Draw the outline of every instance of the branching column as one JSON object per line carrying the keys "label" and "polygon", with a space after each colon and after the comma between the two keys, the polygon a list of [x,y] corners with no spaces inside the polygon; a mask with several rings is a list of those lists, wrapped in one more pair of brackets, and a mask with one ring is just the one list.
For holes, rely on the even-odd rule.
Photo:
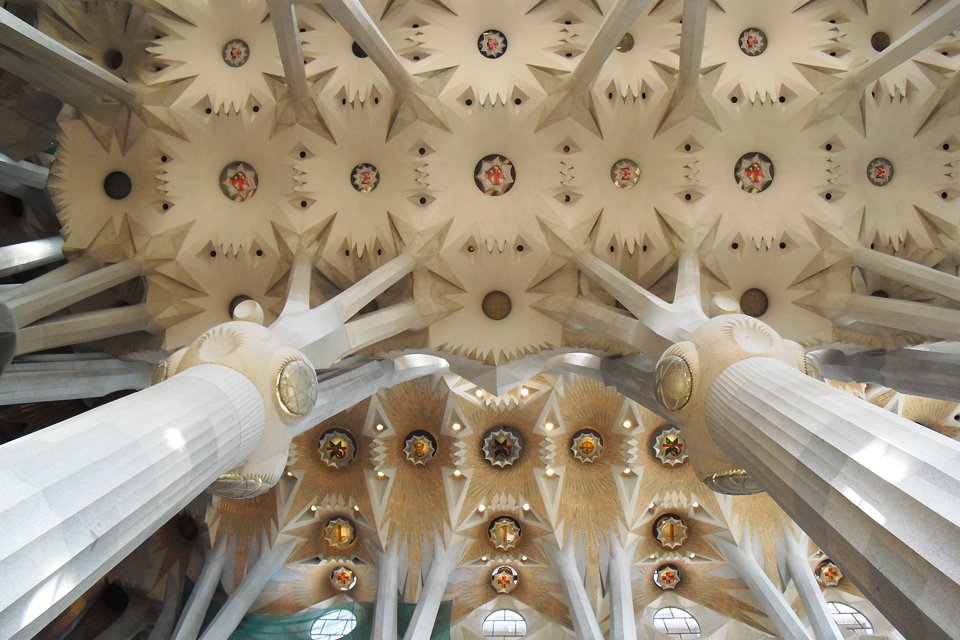
{"label": "branching column", "polygon": [[623,545],[616,535],[612,533],[610,537],[610,554],[608,568],[608,588],[610,596],[610,639],[615,640],[637,640],[637,631],[632,588],[632,570],[636,545],[632,544]]}
{"label": "branching column", "polygon": [[372,640],[395,640],[397,636],[397,621],[399,586],[399,569],[398,538],[394,536],[383,551],[378,556],[377,568],[378,576],[377,593],[371,637]]}
{"label": "branching column", "polygon": [[0,521],[17,525],[5,528],[0,544],[0,637],[31,637],[160,526],[223,473],[245,459],[258,443],[264,425],[264,407],[259,390],[240,373],[219,365],[198,365],[163,383],[0,447]]}
{"label": "branching column", "polygon": [[572,540],[562,550],[555,547],[548,547],[554,566],[560,574],[562,588],[566,598],[575,634],[579,640],[602,640],[603,636],[597,621],[596,615],[591,607],[584,583],[574,555]]}
{"label": "branching column", "polygon": [[438,548],[434,559],[424,583],[422,592],[416,606],[408,628],[402,640],[429,640],[432,634],[437,615],[450,577],[458,564],[466,543],[466,538],[456,538],[444,548]]}

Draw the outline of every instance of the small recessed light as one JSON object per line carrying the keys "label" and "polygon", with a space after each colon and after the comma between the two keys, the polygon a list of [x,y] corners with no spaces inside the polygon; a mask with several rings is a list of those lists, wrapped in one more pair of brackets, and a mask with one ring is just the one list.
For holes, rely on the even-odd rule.
{"label": "small recessed light", "polygon": [[310,508],[310,509],[312,512],[316,512],[317,511],[317,507],[316,505],[312,505]]}
{"label": "small recessed light", "polygon": [[694,508],[698,508],[700,505],[698,501],[693,501],[692,503],[692,507]]}
{"label": "small recessed light", "polygon": [[522,508],[523,511],[529,511],[530,509],[530,505],[527,503],[523,503]]}
{"label": "small recessed light", "polygon": [[555,426],[553,422],[546,422],[544,425],[545,430],[549,431],[553,430]]}
{"label": "small recessed light", "polygon": [[623,475],[628,476],[632,474],[632,470],[628,467],[623,470]]}
{"label": "small recessed light", "polygon": [[383,478],[385,477],[385,473],[381,471],[377,471],[376,474],[378,478]]}
{"label": "small recessed light", "polygon": [[525,555],[522,555],[521,557],[521,561],[526,562],[528,559],[529,558]]}
{"label": "small recessed light", "polygon": [[462,472],[458,469],[455,469],[453,473],[453,475],[455,478],[459,478],[462,476]]}
{"label": "small recessed light", "polygon": [[688,554],[690,559],[694,559],[696,558],[696,554],[692,552]]}
{"label": "small recessed light", "polygon": [[292,472],[288,471],[286,475],[289,477],[293,477],[295,475]]}
{"label": "small recessed light", "polygon": [[523,386],[520,390],[520,394],[523,398],[528,396],[530,392],[528,388]]}
{"label": "small recessed light", "polygon": [[649,559],[653,560],[657,557],[656,556],[655,554],[651,554],[649,557]]}
{"label": "small recessed light", "polygon": [[459,431],[462,427],[460,423],[454,422],[451,427],[453,431]]}
{"label": "small recessed light", "polygon": [[478,389],[475,390],[475,394],[477,398],[482,398],[484,394],[483,390],[478,388]]}
{"label": "small recessed light", "polygon": [[360,506],[355,504],[353,507],[353,509],[355,512],[359,512],[360,510]]}
{"label": "small recessed light", "polygon": [[478,505],[477,510],[478,512],[483,513],[486,509],[485,505],[481,503],[481,504]]}
{"label": "small recessed light", "polygon": [[484,556],[481,557],[481,561],[483,562],[487,562],[488,558],[488,557],[484,555]]}
{"label": "small recessed light", "polygon": [[379,423],[376,426],[376,430],[379,432],[384,430],[385,428],[383,424]]}
{"label": "small recessed light", "polygon": [[556,474],[555,473],[553,469],[548,467],[545,471],[545,475],[548,477],[552,477]]}
{"label": "small recessed light", "polygon": [[631,420],[624,420],[622,424],[622,426],[626,429],[631,429],[633,425]]}
{"label": "small recessed light", "polygon": [[654,501],[653,503],[652,500],[648,505],[648,510],[652,510],[654,509],[656,505]]}

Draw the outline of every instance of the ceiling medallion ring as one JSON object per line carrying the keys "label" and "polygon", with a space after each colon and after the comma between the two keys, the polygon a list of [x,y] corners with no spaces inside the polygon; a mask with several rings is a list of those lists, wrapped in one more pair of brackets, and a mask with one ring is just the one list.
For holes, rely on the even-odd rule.
{"label": "ceiling medallion ring", "polygon": [[248,62],[250,54],[250,47],[243,39],[232,39],[223,45],[222,54],[223,61],[230,67],[235,68],[241,67]]}
{"label": "ceiling medallion ring", "polygon": [[638,164],[632,159],[620,159],[612,165],[610,173],[613,184],[617,187],[623,189],[628,189],[632,188],[638,183],[640,176],[640,169]]}
{"label": "ceiling medallion ring", "polygon": [[354,545],[357,539],[357,529],[355,524],[349,519],[341,516],[337,516],[329,520],[324,529],[324,538],[330,547],[340,550],[348,549]]}
{"label": "ceiling medallion ring", "polygon": [[662,590],[674,590],[681,580],[679,568],[672,564],[666,564],[659,567],[654,571],[653,578],[654,583]]}
{"label": "ceiling medallion ring", "polygon": [[341,469],[353,461],[357,453],[357,444],[351,433],[337,428],[332,428],[323,433],[318,445],[318,451],[323,462],[329,467],[336,469]]}
{"label": "ceiling medallion ring", "polygon": [[282,366],[278,372],[275,384],[276,399],[282,410],[289,415],[298,418],[303,418],[310,412],[316,403],[319,390],[316,373],[312,366],[303,360],[296,359],[288,362]]}
{"label": "ceiling medallion ring", "polygon": [[738,38],[739,49],[746,55],[752,57],[758,56],[765,52],[768,45],[768,40],[766,34],[761,30],[755,27],[748,27],[741,32]]}
{"label": "ceiling medallion ring", "polygon": [[485,194],[491,196],[500,196],[510,191],[514,186],[516,179],[516,170],[512,162],[505,156],[498,154],[491,154],[482,158],[476,165],[474,175],[476,186]]}
{"label": "ceiling medallion ring", "polygon": [[380,180],[380,173],[375,165],[368,163],[359,163],[351,170],[351,184],[355,190],[361,193],[368,193],[373,191],[378,187]]}
{"label": "ceiling medallion ring", "polygon": [[596,431],[592,429],[582,429],[573,436],[570,442],[570,449],[574,458],[583,463],[592,463],[599,458],[603,451],[604,445],[602,436]]}
{"label": "ceiling medallion ring", "polygon": [[436,455],[438,448],[436,438],[430,433],[424,430],[416,430],[409,433],[405,439],[403,450],[406,459],[415,466],[424,466],[432,460]]}
{"label": "ceiling medallion ring", "polygon": [[235,161],[226,165],[221,171],[219,181],[220,188],[224,196],[235,202],[241,203],[252,198],[258,189],[258,175],[256,170],[248,163],[241,161]]}
{"label": "ceiling medallion ring", "polygon": [[735,180],[742,190],[752,194],[763,192],[770,187],[774,179],[774,165],[768,156],[759,152],[749,152],[742,155],[738,160],[735,166],[734,175]]}
{"label": "ceiling medallion ring", "polygon": [[675,549],[681,547],[688,538],[688,527],[684,521],[680,516],[671,513],[661,516],[655,521],[653,529],[655,537],[662,547],[669,549]]}
{"label": "ceiling medallion ring", "polygon": [[877,157],[870,161],[867,167],[866,172],[869,182],[875,186],[880,187],[884,186],[890,183],[894,175],[894,167],[891,161],[883,157]]}
{"label": "ceiling medallion ring", "polygon": [[703,483],[714,492],[726,495],[753,495],[765,491],[745,469],[736,468],[714,473],[702,479]]}
{"label": "ceiling medallion ring", "polygon": [[683,464],[688,457],[685,439],[680,430],[673,426],[661,430],[654,436],[653,451],[657,459],[667,466],[678,466]]}
{"label": "ceiling medallion ring", "polygon": [[357,584],[357,577],[353,570],[345,566],[341,566],[334,567],[330,577],[331,586],[338,591],[349,591]]}
{"label": "ceiling medallion ring", "polygon": [[508,46],[508,42],[505,35],[502,31],[495,29],[489,29],[480,34],[477,43],[478,50],[485,58],[492,59],[497,59],[501,57],[506,53]]}
{"label": "ceiling medallion ring", "polygon": [[508,427],[498,427],[487,432],[483,437],[481,449],[485,459],[494,467],[504,468],[512,465],[519,459],[523,449],[523,442],[522,437],[517,431]]}
{"label": "ceiling medallion ring", "polygon": [[832,587],[838,585],[843,578],[843,574],[837,565],[829,559],[825,559],[817,565],[814,571],[818,581],[825,586]]}
{"label": "ceiling medallion ring", "polygon": [[495,568],[491,574],[491,585],[496,592],[500,594],[509,594],[516,588],[519,582],[519,577],[518,573],[513,567],[506,565],[502,565]]}
{"label": "ceiling medallion ring", "polygon": [[522,532],[522,528],[519,522],[510,516],[500,516],[492,521],[488,528],[488,538],[492,545],[498,550],[509,551],[515,548],[519,542]]}

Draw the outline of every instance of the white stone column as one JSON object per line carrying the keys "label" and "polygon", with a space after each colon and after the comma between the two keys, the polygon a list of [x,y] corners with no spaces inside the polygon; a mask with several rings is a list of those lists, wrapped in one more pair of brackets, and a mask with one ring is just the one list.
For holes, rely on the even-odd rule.
{"label": "white stone column", "polygon": [[566,598],[575,634],[578,640],[604,640],[596,616],[591,606],[577,562],[574,556],[573,543],[571,538],[562,550],[551,545],[546,545],[555,569],[559,572],[561,579],[561,586]]}
{"label": "white stone column", "polygon": [[432,634],[437,615],[450,577],[458,565],[466,543],[466,538],[457,537],[445,548],[436,550],[435,555],[409,625],[402,640],[429,640]]}
{"label": "white stone column", "polygon": [[296,543],[295,538],[276,542],[274,547],[264,550],[261,556],[247,572],[242,581],[229,597],[201,637],[201,640],[228,640],[274,573],[286,562]]}
{"label": "white stone column", "polygon": [[8,365],[0,379],[0,405],[84,398],[98,398],[120,390],[140,390],[150,385],[153,366],[150,362],[120,360],[97,354],[34,356],[29,361],[21,361]]}
{"label": "white stone column", "polygon": [[59,267],[25,283],[18,285],[10,291],[4,291],[0,297],[0,301],[9,302],[20,297],[35,293],[65,282],[91,272],[99,268],[100,263],[89,254],[85,254]]}
{"label": "white stone column", "polygon": [[204,619],[221,578],[226,559],[226,535],[220,535],[206,558],[202,569],[172,635],[170,640],[196,640]]}
{"label": "white stone column", "polygon": [[151,323],[151,316],[145,304],[136,305],[74,314],[55,318],[31,325],[18,331],[16,355],[112,337],[147,329]]}
{"label": "white stone column", "polygon": [[778,552],[785,572],[793,582],[806,612],[816,640],[842,640],[842,636],[836,623],[826,609],[826,602],[821,589],[808,562],[805,554],[801,546],[794,537],[792,532],[785,528],[784,532],[783,545],[778,547]]}
{"label": "white stone column", "polygon": [[398,540],[397,536],[393,536],[386,548],[378,555],[377,567],[378,577],[377,592],[372,629],[371,640],[397,640],[397,621],[399,590],[399,567]]}
{"label": "white stone column", "polygon": [[706,421],[712,437],[726,453],[744,467],[897,628],[917,640],[954,640],[960,637],[960,618],[957,614],[960,589],[960,443],[827,386],[778,361],[761,356],[735,362],[716,377],[706,400]]}
{"label": "white stone column", "polygon": [[785,640],[810,640],[810,637],[799,618],[787,601],[782,593],[773,583],[751,554],[738,546],[718,538],[716,543],[727,563],[736,569],[740,577],[748,587],[776,629],[779,637]]}
{"label": "white stone column", "polygon": [[219,365],[198,365],[158,385],[100,407],[0,447],[0,522],[9,523],[0,539],[0,638],[30,638],[151,534],[223,473],[243,461],[257,445],[263,430],[265,410],[260,391],[239,372]]}
{"label": "white stone column", "polygon": [[18,326],[23,327],[50,315],[71,305],[143,274],[143,264],[139,259],[133,258],[88,273],[66,282],[29,294],[21,295],[9,302],[8,306],[18,321]]}
{"label": "white stone column", "polygon": [[837,350],[825,349],[811,353],[821,364],[824,376],[829,379],[852,382],[871,382],[895,389],[903,393],[939,399],[954,402],[960,402],[960,387],[956,384],[960,376],[960,354],[914,349],[901,349],[884,353],[847,355]]}
{"label": "white stone column", "polygon": [[64,259],[62,248],[64,243],[64,239],[58,236],[10,245],[0,248],[0,277],[6,277],[41,266]]}
{"label": "white stone column", "polygon": [[624,547],[615,533],[610,534],[610,549],[607,580],[610,603],[610,640],[637,640],[637,629],[632,588],[632,570],[636,548],[636,544],[629,544]]}
{"label": "white stone column", "polygon": [[180,589],[177,579],[172,571],[167,573],[167,582],[165,588],[163,604],[160,612],[146,640],[169,640],[177,619],[180,602]]}

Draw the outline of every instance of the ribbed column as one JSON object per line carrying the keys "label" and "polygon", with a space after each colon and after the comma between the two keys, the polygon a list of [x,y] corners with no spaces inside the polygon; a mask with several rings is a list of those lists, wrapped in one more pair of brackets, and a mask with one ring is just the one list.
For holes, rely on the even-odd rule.
{"label": "ribbed column", "polygon": [[801,599],[816,640],[842,640],[842,636],[836,623],[827,611],[825,598],[803,551],[791,532],[785,531],[784,545],[778,549],[783,563]]}
{"label": "ribbed column", "polygon": [[62,248],[64,244],[63,238],[57,236],[10,245],[0,248],[0,277],[7,277],[31,269],[64,259]]}
{"label": "ribbed column", "polygon": [[914,640],[955,640],[960,637],[960,616],[956,615],[960,594],[960,443],[827,386],[771,358],[751,358],[732,365],[719,375],[707,396],[706,419],[713,438],[754,477],[804,531],[833,559],[891,623]]}
{"label": "ribbed column", "polygon": [[226,545],[227,535],[220,535],[211,551],[206,558],[202,570],[173,632],[170,640],[195,640],[197,636],[221,577],[226,559]]}
{"label": "ribbed column", "polygon": [[150,385],[153,366],[150,362],[120,360],[94,354],[74,355],[34,356],[31,360],[18,362],[7,366],[0,381],[0,405],[84,398],[98,398],[117,391],[142,389]]}
{"label": "ribbed column", "polygon": [[637,640],[637,634],[632,587],[632,571],[635,549],[635,545],[627,545],[626,550],[616,535],[611,532],[610,539],[610,555],[608,563],[608,588],[610,600],[610,640]]}
{"label": "ribbed column", "polygon": [[91,255],[85,254],[55,269],[16,287],[9,292],[4,292],[1,298],[5,301],[12,300],[38,292],[50,287],[58,285],[80,276],[96,270],[100,265]]}
{"label": "ribbed column", "polygon": [[202,635],[200,640],[228,640],[274,573],[286,562],[296,543],[295,538],[276,543],[276,546],[265,550],[255,563],[247,572],[240,584],[233,592]]}
{"label": "ribbed column", "polygon": [[395,640],[397,636],[397,622],[399,586],[398,536],[393,536],[386,549],[379,554],[377,565],[378,578],[377,593],[372,629],[371,640]]}
{"label": "ribbed column", "polygon": [[783,594],[773,583],[751,554],[735,545],[723,540],[716,540],[717,545],[727,563],[736,569],[740,577],[747,586],[777,631],[778,637],[784,640],[811,640],[798,616],[786,600]]}
{"label": "ribbed column", "polygon": [[403,640],[430,640],[437,615],[451,574],[457,567],[466,543],[466,538],[456,538],[444,549],[438,551],[431,565],[420,596]]}
{"label": "ribbed column", "polygon": [[47,320],[22,329],[18,332],[16,355],[117,336],[147,329],[150,325],[151,317],[145,303],[131,306],[68,315]]}
{"label": "ribbed column", "polygon": [[0,521],[17,525],[4,528],[0,546],[0,638],[29,638],[222,474],[244,460],[257,445],[264,425],[264,405],[257,388],[238,372],[219,365],[199,365],[161,383],[0,447]]}
{"label": "ribbed column", "polygon": [[547,547],[556,570],[560,573],[562,589],[566,597],[567,603],[575,634],[578,640],[604,640],[596,616],[591,606],[581,574],[573,554],[573,544],[571,540],[563,550],[551,546]]}

